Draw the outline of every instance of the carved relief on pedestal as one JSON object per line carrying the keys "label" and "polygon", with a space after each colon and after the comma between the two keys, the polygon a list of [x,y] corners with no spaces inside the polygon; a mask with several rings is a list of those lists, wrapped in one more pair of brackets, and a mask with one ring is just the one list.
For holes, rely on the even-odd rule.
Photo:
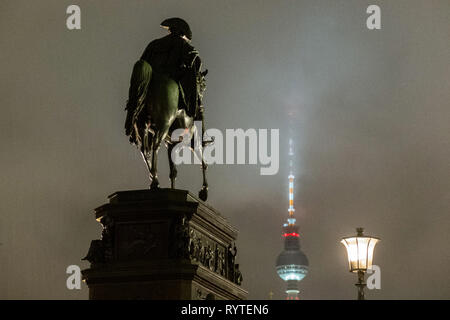
{"label": "carved relief on pedestal", "polygon": [[191,225],[186,215],[171,221],[168,229],[166,224],[161,222],[135,223],[116,223],[106,214],[99,220],[103,227],[101,240],[93,240],[87,256],[83,259],[95,264],[108,263],[115,259],[122,261],[126,260],[164,258],[168,257],[174,259],[184,259],[197,263],[231,281],[239,285],[242,281],[242,275],[235,260],[237,252],[235,244],[224,244],[219,242]]}
{"label": "carved relief on pedestal", "polygon": [[216,300],[216,296],[211,292],[210,292],[202,287],[194,285],[193,285],[192,289],[193,291],[193,295],[191,296],[195,297],[195,300]]}
{"label": "carved relief on pedestal", "polygon": [[235,262],[235,257],[237,253],[237,249],[230,244],[227,248],[223,245],[212,239],[206,236],[194,228],[190,227],[188,232],[189,236],[188,243],[189,257],[191,261],[196,262],[226,278],[238,284],[242,283],[242,276],[239,270],[239,266]]}
{"label": "carved relief on pedestal", "polygon": [[104,263],[110,262],[113,258],[114,229],[114,223],[112,219],[108,215],[104,215],[100,220],[100,222],[103,228],[101,238],[100,240],[92,240],[86,257],[81,260],[86,260],[93,264]]}
{"label": "carved relief on pedestal", "polygon": [[190,233],[189,222],[186,216],[175,220],[171,223],[169,234],[171,235],[171,239],[169,241],[169,257],[174,258],[189,259]]}
{"label": "carved relief on pedestal", "polygon": [[161,247],[161,224],[155,223],[153,224],[150,223],[146,224],[119,224],[117,227],[117,260],[125,260],[142,259],[153,258],[162,256]]}

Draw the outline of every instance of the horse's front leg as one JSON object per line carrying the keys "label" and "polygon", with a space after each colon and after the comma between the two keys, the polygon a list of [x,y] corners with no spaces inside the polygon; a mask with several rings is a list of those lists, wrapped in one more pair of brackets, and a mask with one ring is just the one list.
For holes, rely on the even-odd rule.
{"label": "horse's front leg", "polygon": [[208,197],[208,185],[207,181],[206,176],[207,165],[202,156],[202,165],[203,183],[202,188],[199,192],[199,198],[204,201],[206,201]]}
{"label": "horse's front leg", "polygon": [[175,143],[170,143],[167,148],[168,150],[168,157],[170,169],[170,174],[169,176],[171,184],[171,188],[174,189],[175,187],[175,182],[177,175],[177,170],[172,158],[172,151],[175,145]]}
{"label": "horse's front leg", "polygon": [[[203,139],[204,137],[202,136],[200,141],[195,141],[197,140],[193,138],[197,133],[195,125],[193,128],[195,130],[193,134],[192,133],[193,137],[191,141],[191,149],[193,153],[195,158],[200,161],[201,161],[202,168],[203,184],[201,189],[199,192],[199,198],[204,201],[206,201],[208,197],[208,185],[207,181],[206,176],[207,165],[204,159],[204,144]],[[204,130],[201,131],[204,132]]]}
{"label": "horse's front leg", "polygon": [[[201,144],[199,147],[199,152],[201,160],[202,170],[203,183],[202,188],[199,192],[199,198],[204,201],[206,201],[208,197],[208,185],[207,181],[206,176],[207,165],[204,158],[204,152],[203,143],[201,143]],[[196,152],[194,149],[194,153]]]}

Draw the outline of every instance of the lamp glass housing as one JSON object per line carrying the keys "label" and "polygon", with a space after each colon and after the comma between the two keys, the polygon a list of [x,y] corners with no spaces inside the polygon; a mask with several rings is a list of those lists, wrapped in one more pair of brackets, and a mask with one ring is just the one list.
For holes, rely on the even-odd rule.
{"label": "lamp glass housing", "polygon": [[352,237],[343,238],[341,242],[346,248],[348,256],[349,264],[349,268],[350,272],[366,271],[367,269],[371,269],[372,267],[373,254],[374,248],[379,239],[377,238],[366,236],[354,236]]}

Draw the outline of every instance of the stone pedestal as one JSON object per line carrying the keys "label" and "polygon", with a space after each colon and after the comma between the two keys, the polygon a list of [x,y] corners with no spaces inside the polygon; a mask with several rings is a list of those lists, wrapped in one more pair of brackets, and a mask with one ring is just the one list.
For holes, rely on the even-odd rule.
{"label": "stone pedestal", "polygon": [[95,210],[96,219],[103,225],[102,240],[93,240],[86,258],[91,264],[90,268],[83,271],[83,277],[89,288],[89,297],[94,300],[99,299],[224,299],[229,300],[246,299],[247,292],[240,287],[242,276],[235,262],[236,249],[234,245],[238,232],[217,211],[186,191],[169,189],[116,192],[109,197],[109,202]]}

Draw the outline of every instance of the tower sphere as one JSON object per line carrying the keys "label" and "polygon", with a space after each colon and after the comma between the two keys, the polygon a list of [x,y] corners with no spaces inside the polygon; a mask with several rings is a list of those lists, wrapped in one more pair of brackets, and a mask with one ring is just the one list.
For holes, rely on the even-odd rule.
{"label": "tower sphere", "polygon": [[276,261],[276,269],[279,276],[285,281],[291,280],[295,280],[299,281],[303,279],[307,275],[309,263],[307,258],[305,254],[300,250],[284,250],[278,257]]}

